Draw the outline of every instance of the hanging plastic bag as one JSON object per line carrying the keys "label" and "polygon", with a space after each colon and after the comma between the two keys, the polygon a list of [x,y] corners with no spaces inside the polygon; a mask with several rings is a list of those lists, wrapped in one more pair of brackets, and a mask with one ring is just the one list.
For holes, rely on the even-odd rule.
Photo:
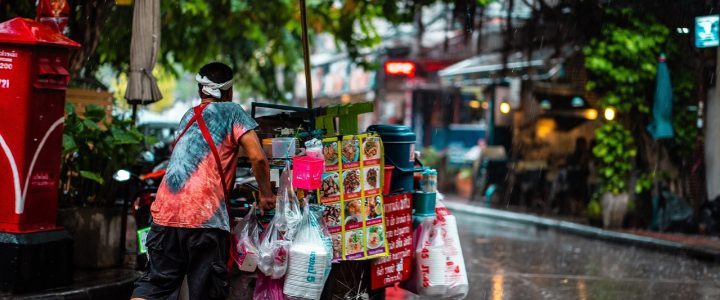
{"label": "hanging plastic bag", "polygon": [[277,199],[277,205],[275,211],[275,215],[267,227],[259,246],[259,260],[258,267],[262,273],[274,279],[279,279],[284,277],[287,271],[289,249],[298,224],[302,217],[296,195],[292,187],[291,174],[287,168],[281,175]]}
{"label": "hanging plastic bag", "polygon": [[283,290],[288,299],[298,300],[301,299],[308,299],[315,300],[320,299],[325,282],[327,279],[331,266],[332,252],[332,247],[330,238],[322,225],[319,217],[322,213],[323,207],[316,205],[309,205],[305,204],[304,208],[303,218],[299,224],[298,229],[290,249],[290,258],[288,271]]}
{"label": "hanging plastic bag", "polygon": [[257,267],[259,259],[259,252],[258,245],[260,244],[259,239],[261,231],[261,227],[255,213],[255,205],[248,212],[245,217],[237,222],[232,231],[232,237],[236,247],[233,248],[236,250],[231,253],[233,259],[241,271],[254,272]]}
{"label": "hanging plastic bag", "polygon": [[445,282],[445,269],[444,244],[442,237],[441,227],[436,225],[436,220],[433,216],[424,219],[415,231],[416,236],[415,255],[412,277],[403,287],[409,291],[422,296],[428,296],[443,297],[447,289]]}
{"label": "hanging plastic bag", "polygon": [[288,165],[281,175],[278,193],[278,202],[283,202],[282,212],[285,216],[287,223],[288,230],[286,239],[292,241],[298,224],[302,218],[302,213],[298,199],[292,184],[292,172]]}
{"label": "hanging plastic bag", "polygon": [[445,282],[447,288],[445,299],[464,299],[467,295],[469,291],[469,284],[458,231],[456,219],[445,206],[441,199],[436,202],[436,220],[441,229],[443,240],[443,253],[446,259]]}
{"label": "hanging plastic bag", "polygon": [[322,150],[323,148],[322,141],[318,140],[320,139],[313,138],[313,139],[305,142],[306,150],[306,155],[310,157],[321,158],[325,159],[324,158]]}
{"label": "hanging plastic bag", "polygon": [[273,279],[261,273],[258,273],[256,283],[253,296],[253,300],[285,300],[285,297],[283,293],[283,287],[284,281],[281,279]]}
{"label": "hanging plastic bag", "polygon": [[287,270],[287,265],[288,253],[291,242],[286,239],[288,228],[287,221],[285,215],[280,207],[286,205],[278,200],[276,213],[264,232],[259,248],[259,256],[258,269],[263,273],[273,279],[279,279],[283,277]]}
{"label": "hanging plastic bag", "polygon": [[455,218],[444,205],[442,201],[438,200],[436,206],[436,216],[425,218],[415,231],[416,236],[414,270],[411,278],[403,287],[408,290],[419,295],[442,299],[451,299],[456,300],[463,299],[467,296],[469,289],[468,280]]}

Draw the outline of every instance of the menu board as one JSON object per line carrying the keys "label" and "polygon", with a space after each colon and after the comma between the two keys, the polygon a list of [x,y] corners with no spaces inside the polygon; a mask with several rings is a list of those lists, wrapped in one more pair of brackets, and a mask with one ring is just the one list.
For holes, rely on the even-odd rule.
{"label": "menu board", "polygon": [[394,285],[395,283],[408,280],[410,276],[413,249],[412,242],[412,217],[411,194],[407,193],[385,198],[384,208],[385,212],[387,239],[391,256],[379,258],[373,261],[371,267],[371,289],[377,289]]}
{"label": "menu board", "polygon": [[328,138],[323,140],[323,154],[325,158],[325,168],[323,178],[322,187],[319,191],[320,202],[326,206],[323,217],[333,241],[333,261],[366,259],[384,256],[388,255],[388,247],[386,242],[382,190],[383,160],[381,139],[377,136],[372,134],[345,136],[340,139],[336,138]]}

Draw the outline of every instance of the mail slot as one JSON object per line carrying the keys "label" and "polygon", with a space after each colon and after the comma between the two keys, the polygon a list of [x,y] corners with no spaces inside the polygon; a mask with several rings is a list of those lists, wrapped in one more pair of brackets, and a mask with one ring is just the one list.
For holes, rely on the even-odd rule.
{"label": "mail slot", "polygon": [[16,233],[55,230],[56,225],[58,198],[58,184],[60,172],[65,92],[70,76],[68,69],[69,49],[81,47],[77,43],[41,24],[29,19],[16,18],[0,24],[0,232]]}

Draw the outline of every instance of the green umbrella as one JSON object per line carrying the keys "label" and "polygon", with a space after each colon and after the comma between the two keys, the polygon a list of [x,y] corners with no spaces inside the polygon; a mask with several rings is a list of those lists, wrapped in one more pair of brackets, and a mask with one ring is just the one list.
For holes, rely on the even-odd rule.
{"label": "green umbrella", "polygon": [[665,61],[666,59],[664,54],[660,54],[659,61],[657,69],[656,84],[653,107],[653,117],[652,122],[648,125],[647,129],[654,140],[673,138],[672,117],[672,87],[668,68]]}

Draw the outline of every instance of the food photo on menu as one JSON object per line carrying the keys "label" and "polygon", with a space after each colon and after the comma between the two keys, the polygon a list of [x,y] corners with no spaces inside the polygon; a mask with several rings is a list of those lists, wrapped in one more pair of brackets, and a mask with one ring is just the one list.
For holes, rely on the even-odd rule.
{"label": "food photo on menu", "polygon": [[362,158],[365,160],[370,160],[379,159],[380,157],[380,145],[379,138],[375,136],[371,136],[366,138],[363,147],[364,151],[363,152],[364,157]]}
{"label": "food photo on menu", "polygon": [[328,227],[336,227],[341,225],[341,220],[340,203],[333,203],[331,204],[325,204],[325,209],[323,212],[323,220],[324,224]]}
{"label": "food photo on menu", "polygon": [[356,137],[350,139],[346,139],[342,141],[342,159],[343,163],[351,163],[359,161],[359,143]]}
{"label": "food photo on menu", "polygon": [[375,190],[380,188],[379,181],[380,183],[380,169],[379,165],[374,167],[367,167],[364,169],[365,175],[365,189],[366,191],[371,190]]}
{"label": "food photo on menu", "polygon": [[[355,230],[345,231],[345,250],[346,258],[350,259],[354,259],[362,256],[363,251],[364,253],[363,236],[363,232],[362,227],[361,229]],[[359,255],[354,255],[353,254],[361,253]],[[353,255],[351,257],[346,257],[349,255]]]}
{"label": "food photo on menu", "polygon": [[321,189],[322,197],[326,198],[328,197],[339,196],[340,193],[339,176],[337,172],[332,172],[323,174],[322,184]]}
{"label": "food photo on menu", "polygon": [[338,145],[337,141],[330,141],[332,142],[327,142],[323,143],[323,153],[325,160],[325,165],[329,166],[332,165],[336,165],[338,162]]}
{"label": "food photo on menu", "polygon": [[345,201],[345,220],[344,225],[358,225],[362,224],[363,219],[362,218],[362,204],[360,199],[356,200]]}
{"label": "food photo on menu", "polygon": [[379,196],[374,196],[366,198],[365,212],[366,210],[366,217],[368,220],[382,217],[383,206],[382,201],[382,197],[378,195]]}
{"label": "food photo on menu", "polygon": [[358,193],[361,191],[360,169],[352,169],[343,171],[343,185],[345,194]]}
{"label": "food photo on menu", "polygon": [[[381,248],[384,248],[385,237],[382,225],[375,225],[367,227],[367,246],[369,250],[373,250]],[[368,254],[370,255],[377,254],[372,252]]]}
{"label": "food photo on menu", "polygon": [[332,238],[333,258],[334,259],[338,259],[342,258],[342,234],[340,233],[335,233],[337,234],[332,234],[331,238]]}

